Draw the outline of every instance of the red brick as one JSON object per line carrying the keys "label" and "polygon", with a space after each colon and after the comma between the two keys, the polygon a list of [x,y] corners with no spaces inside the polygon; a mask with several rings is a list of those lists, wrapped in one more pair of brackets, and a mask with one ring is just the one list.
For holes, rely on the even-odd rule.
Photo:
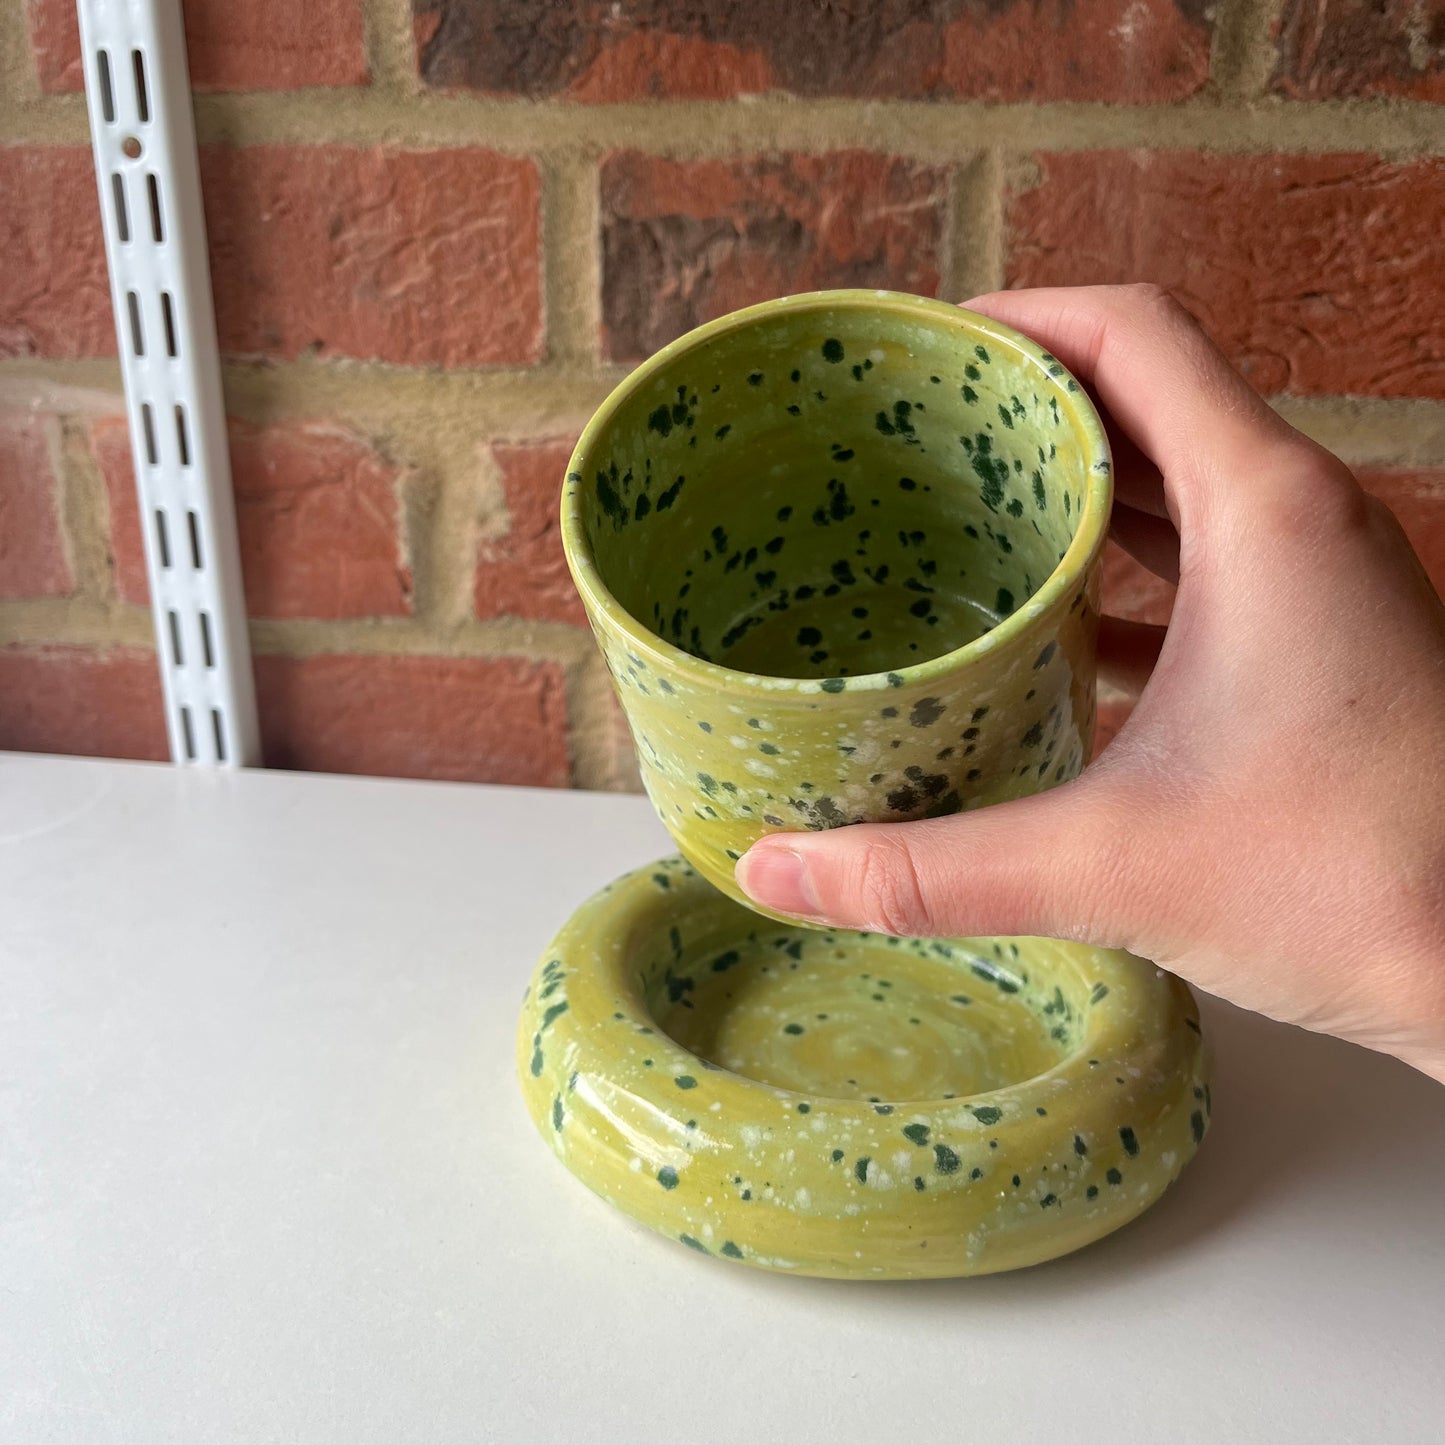
{"label": "red brick", "polygon": [[0,412],[0,599],[64,596],[72,590],[72,575],[63,547],[56,507],[57,479],[53,473],[48,432],[52,420],[39,412],[18,411]]}
{"label": "red brick", "polygon": [[233,354],[291,358],[304,354],[337,355],[407,364],[454,366],[531,363],[541,355],[542,331],[538,172],[532,161],[474,148],[422,151],[286,145],[202,150],[202,168],[218,326],[222,349]]}
{"label": "red brick", "polygon": [[1445,11],[1430,0],[1287,0],[1277,26],[1278,58],[1271,84],[1272,91],[1296,99],[1393,96],[1445,104]]}
{"label": "red brick", "polygon": [[302,770],[565,787],[569,780],[564,679],[558,664],[517,659],[471,659],[425,656],[325,655],[304,658],[256,657],[255,667],[265,759],[269,766]]}
{"label": "red brick", "polygon": [[[210,90],[267,90],[366,84],[368,78],[360,0],[244,0],[183,0],[188,63],[193,86]],[[28,0],[27,11],[34,60],[42,91],[53,94],[83,90],[78,22],[74,0]]]}
{"label": "red brick", "polygon": [[1401,522],[1414,548],[1421,559],[1438,594],[1445,599],[1445,468],[1415,469],[1366,468],[1356,470],[1361,483],[1389,506]]}
{"label": "red brick", "polygon": [[0,256],[4,256],[5,278],[0,290],[0,356],[40,356],[56,358],[115,355],[116,350],[96,183],[89,147],[0,146]]}
{"label": "red brick", "polygon": [[946,181],[943,169],[900,158],[858,151],[679,162],[628,150],[607,157],[601,173],[604,336],[608,356],[629,361],[657,349],[693,326],[750,303],[793,292],[839,286],[888,287],[927,295],[937,293]]}
{"label": "red brick", "polygon": [[152,653],[138,649],[97,650],[65,646],[0,648],[0,749],[159,760],[169,757],[158,664]]}
{"label": "red brick", "polygon": [[1445,397],[1445,266],[1441,266],[1440,218],[1445,212],[1445,161],[1435,158],[1397,164],[1359,155],[1217,156],[1185,152],[1102,152],[1040,155],[1041,184],[1010,199],[1008,284],[1026,286],[1153,281],[1171,288],[1265,393]]}
{"label": "red brick", "polygon": [[895,0],[885,5],[808,5],[805,14],[776,0],[716,0],[704,6],[672,0],[636,0],[625,7],[588,0],[552,0],[543,16],[534,0],[413,0],[420,73],[433,86],[470,88],[484,93],[599,102],[663,99],[721,99],[767,91],[860,98],[1163,101],[1193,94],[1207,81],[1212,24],[1200,0]]}
{"label": "red brick", "polygon": [[1145,568],[1115,543],[1111,542],[1106,549],[1103,582],[1103,610],[1110,615],[1140,622],[1167,623],[1172,612],[1175,587],[1159,578]]}
{"label": "red brick", "polygon": [[498,538],[484,538],[479,547],[475,583],[475,614],[480,618],[508,616],[547,621],[585,623],[585,614],[569,574],[561,544],[558,522],[560,491],[573,443],[566,440],[494,445],[490,451],[500,478],[510,520],[506,533]]}
{"label": "red brick", "polygon": [[[254,617],[327,619],[408,614],[411,609],[413,578],[401,552],[399,491],[404,474],[351,432],[332,424],[281,422],[262,428],[234,419],[228,424],[232,477],[248,613]],[[128,428],[124,420],[111,418],[92,425],[92,446],[109,495],[116,590],[122,601],[144,603],[149,599]]]}

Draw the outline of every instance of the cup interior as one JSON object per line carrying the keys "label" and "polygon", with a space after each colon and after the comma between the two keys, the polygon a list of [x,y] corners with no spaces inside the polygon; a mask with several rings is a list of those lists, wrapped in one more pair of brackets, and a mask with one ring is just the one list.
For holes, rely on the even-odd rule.
{"label": "cup interior", "polygon": [[995,323],[935,303],[852,295],[811,306],[783,303],[685,337],[634,375],[583,436],[571,475],[563,526],[591,560],[597,582],[644,630],[699,659],[739,671],[784,678],[854,677],[909,667],[947,654],[974,640],[1029,601],[1060,564],[1081,523],[1092,465],[1105,455],[1092,412],[1063,366]]}

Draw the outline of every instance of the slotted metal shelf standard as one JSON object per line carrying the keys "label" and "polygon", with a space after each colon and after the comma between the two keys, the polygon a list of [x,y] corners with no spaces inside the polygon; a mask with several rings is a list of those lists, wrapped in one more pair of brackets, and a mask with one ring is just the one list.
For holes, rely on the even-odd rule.
{"label": "slotted metal shelf standard", "polygon": [[85,82],[102,219],[171,754],[178,763],[230,766],[259,763],[258,726],[245,611],[180,0],[78,0]]}

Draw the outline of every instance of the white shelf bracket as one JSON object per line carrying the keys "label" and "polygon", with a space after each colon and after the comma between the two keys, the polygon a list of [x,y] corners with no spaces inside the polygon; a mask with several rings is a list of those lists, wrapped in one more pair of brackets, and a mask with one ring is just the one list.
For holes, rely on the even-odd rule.
{"label": "white shelf bracket", "polygon": [[180,0],[77,0],[85,84],[171,753],[176,763],[216,766],[255,765],[261,758],[249,647]]}

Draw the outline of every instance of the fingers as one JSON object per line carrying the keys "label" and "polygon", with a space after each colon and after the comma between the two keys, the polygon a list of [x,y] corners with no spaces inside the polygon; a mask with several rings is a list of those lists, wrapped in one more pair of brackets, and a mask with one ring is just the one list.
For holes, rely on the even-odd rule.
{"label": "fingers", "polygon": [[771,910],[850,929],[914,936],[1023,934],[1085,939],[1124,947],[1137,940],[1137,918],[1154,891],[1152,880],[1166,855],[1168,831],[1151,823],[1149,807],[1136,800],[1126,803],[1116,786],[1093,786],[1088,776],[1049,793],[946,818],[908,823],[852,826],[821,833],[773,834],[757,842],[737,865],[737,882],[752,899]]}
{"label": "fingers", "polygon": [[982,295],[966,305],[1017,328],[1044,345],[1095,392],[1122,430],[1163,473],[1171,517],[1197,527],[1214,511],[1248,504],[1252,492],[1295,483],[1297,470],[1284,463],[1294,448],[1316,449],[1278,417],[1233,368],[1187,312],[1163,290],[1149,286],[1038,289]]}
{"label": "fingers", "polygon": [[1106,615],[1101,618],[1098,642],[1098,667],[1100,679],[1106,684],[1133,694],[1139,693],[1152,675],[1168,632],[1164,626],[1134,622]]}
{"label": "fingers", "polygon": [[1117,504],[1112,513],[1110,530],[1111,536],[1126,552],[1150,571],[1164,580],[1177,585],[1179,578],[1180,542],[1178,533],[1168,519]]}

